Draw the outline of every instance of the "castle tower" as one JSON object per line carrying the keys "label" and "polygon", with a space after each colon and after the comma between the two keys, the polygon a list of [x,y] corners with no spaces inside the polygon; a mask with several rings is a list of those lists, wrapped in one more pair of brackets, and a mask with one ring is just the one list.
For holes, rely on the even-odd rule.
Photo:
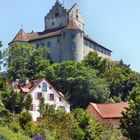
{"label": "castle tower", "polygon": [[79,8],[77,4],[75,3],[69,11],[69,20],[74,19],[74,20],[79,28],[84,31],[84,20],[82,16]]}
{"label": "castle tower", "polygon": [[68,23],[68,11],[64,8],[62,4],[59,4],[61,3],[57,0],[55,4],[49,12],[45,17],[45,30],[47,30],[54,29],[52,30],[59,28],[65,27]]}
{"label": "castle tower", "polygon": [[83,32],[76,23],[74,19],[71,19],[68,24],[66,28],[61,32],[61,46],[60,50],[61,54],[61,61],[64,60],[62,61],[70,60],[81,61],[83,58],[83,34],[84,36]]}

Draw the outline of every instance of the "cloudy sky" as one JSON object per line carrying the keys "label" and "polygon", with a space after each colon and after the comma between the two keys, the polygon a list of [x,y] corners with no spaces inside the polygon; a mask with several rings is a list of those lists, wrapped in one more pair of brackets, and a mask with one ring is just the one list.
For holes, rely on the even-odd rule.
{"label": "cloudy sky", "polygon": [[[133,70],[140,72],[140,45],[139,40],[140,42],[140,0],[65,0],[64,5],[69,9],[76,1],[80,8],[84,18],[85,22],[85,33],[92,37],[96,41],[102,45],[112,50],[113,51],[112,56],[113,60],[118,60],[123,59],[126,64],[130,64]],[[7,47],[9,42],[11,41],[22,26],[26,32],[37,31],[44,31],[44,17],[55,2],[57,0],[1,0],[0,5],[1,5],[0,12],[0,38],[3,42],[4,47]],[[60,0],[61,3],[64,0]]]}

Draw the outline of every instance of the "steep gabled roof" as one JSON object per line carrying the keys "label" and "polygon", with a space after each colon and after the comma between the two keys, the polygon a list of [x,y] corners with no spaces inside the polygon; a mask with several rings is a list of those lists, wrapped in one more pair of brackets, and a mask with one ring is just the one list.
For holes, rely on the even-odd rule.
{"label": "steep gabled roof", "polygon": [[126,102],[120,102],[122,103],[117,103],[103,104],[90,103],[90,104],[96,111],[103,119],[116,118],[121,118],[122,116],[121,112],[126,110],[124,109],[127,108],[128,108],[128,103]]}
{"label": "steep gabled roof", "polygon": [[25,33],[23,29],[21,28],[15,37],[12,42],[24,42],[28,41],[28,38],[27,38]]}
{"label": "steep gabled roof", "polygon": [[66,28],[64,29],[76,29],[80,30],[80,29],[76,23],[74,19],[70,19],[68,24]]}
{"label": "steep gabled roof", "polygon": [[28,93],[35,89],[41,82],[45,80],[48,84],[49,83],[50,86],[55,90],[57,94],[63,98],[64,98],[64,95],[60,92],[58,92],[54,86],[49,82],[50,81],[45,78],[41,78],[41,79],[34,80],[32,81],[27,82],[29,83],[24,83],[20,85],[20,88],[23,93]]}

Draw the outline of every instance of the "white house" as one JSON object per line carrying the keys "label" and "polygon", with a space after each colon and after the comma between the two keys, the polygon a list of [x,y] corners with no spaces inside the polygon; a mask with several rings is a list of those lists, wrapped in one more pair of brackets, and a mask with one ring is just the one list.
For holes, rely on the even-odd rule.
{"label": "white house", "polygon": [[70,105],[65,101],[64,96],[62,93],[58,92],[55,88],[47,79],[43,78],[41,79],[30,81],[27,80],[26,83],[22,84],[20,87],[21,92],[25,94],[26,93],[31,94],[32,98],[32,106],[30,112],[32,116],[33,121],[37,121],[37,120],[40,116],[40,114],[38,110],[39,110],[39,104],[40,100],[39,102],[40,97],[43,97],[45,99],[45,103],[51,105],[55,105],[55,108],[58,109],[63,110],[68,113],[70,112]]}

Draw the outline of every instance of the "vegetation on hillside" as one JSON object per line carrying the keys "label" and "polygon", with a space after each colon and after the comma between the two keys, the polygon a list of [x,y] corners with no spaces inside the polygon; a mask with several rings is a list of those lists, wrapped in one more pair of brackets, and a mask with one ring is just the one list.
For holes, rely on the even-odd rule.
{"label": "vegetation on hillside", "polygon": [[[27,43],[14,43],[9,49],[7,55],[7,61],[8,69],[5,75],[0,77],[0,129],[8,129],[6,135],[12,135],[19,134],[27,136],[31,138],[35,136],[40,136],[44,137],[48,140],[101,140],[105,139],[110,140],[116,140],[116,136],[118,140],[124,139],[121,133],[122,129],[123,134],[133,140],[140,138],[139,134],[140,126],[139,122],[140,102],[140,74],[133,71],[130,67],[122,62],[116,63],[108,59],[103,59],[98,56],[96,52],[90,52],[88,56],[86,56],[82,62],[68,61],[60,63],[54,63],[50,61],[49,51],[47,47],[43,46],[38,49],[35,48],[35,46]],[[36,124],[31,121],[31,117],[28,111],[31,107],[32,99],[28,93],[26,97],[21,95],[16,91],[10,91],[8,87],[8,81],[19,82],[23,82],[27,79],[32,79],[41,78],[46,76],[60,91],[64,93],[72,108],[72,112],[69,114],[59,111],[54,110],[54,106],[49,106],[45,104],[43,99],[40,99],[40,111],[41,117],[40,122]],[[89,102],[104,103],[115,102],[119,102],[122,101],[130,101],[130,108],[123,114],[124,118],[122,119],[121,130],[116,129],[111,127],[107,128],[101,124],[92,117],[84,110],[87,106]],[[0,137],[6,136],[0,133]],[[8,136],[7,139],[12,140]],[[8,126],[5,128],[4,126]]]}

